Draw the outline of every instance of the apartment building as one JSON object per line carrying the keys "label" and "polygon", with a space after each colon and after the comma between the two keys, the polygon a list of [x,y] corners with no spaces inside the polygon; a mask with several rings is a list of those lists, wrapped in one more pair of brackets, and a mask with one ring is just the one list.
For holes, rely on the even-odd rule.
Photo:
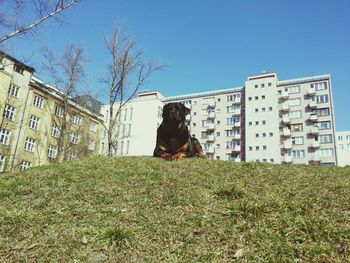
{"label": "apartment building", "polygon": [[337,151],[338,161],[338,166],[350,166],[350,131],[337,131],[336,134],[335,138]]}
{"label": "apartment building", "polygon": [[33,76],[34,69],[6,54],[1,52],[0,85],[0,172],[24,170],[31,167],[65,159],[73,159],[94,154],[98,154],[101,125],[103,120],[101,114],[94,112],[71,99],[68,100],[67,121],[64,131],[66,136],[62,137],[64,110],[62,92]]}
{"label": "apartment building", "polygon": [[[238,161],[255,161],[275,163],[284,163],[307,164],[315,162],[319,162],[325,165],[337,165],[337,155],[335,141],[335,128],[331,80],[330,75],[325,75],[287,80],[279,80],[276,73],[264,73],[259,75],[249,77],[243,86],[232,88],[199,93],[167,97],[155,91],[142,94],[130,103],[126,111],[130,112],[132,106],[134,115],[143,116],[139,119],[131,119],[125,124],[133,127],[142,123],[141,127],[128,134],[128,140],[123,142],[123,151],[119,151],[118,155],[151,155],[155,144],[156,127],[161,123],[160,109],[165,103],[174,102],[180,102],[191,109],[191,114],[187,116],[186,121],[192,135],[200,141],[207,158],[219,160]],[[124,129],[123,119],[128,120],[122,114],[120,125]],[[140,97],[148,102],[140,106]],[[135,133],[141,129],[142,133]]]}
{"label": "apartment building", "polygon": [[[155,146],[157,127],[162,123],[162,109],[164,104],[165,98],[159,91],[147,91],[138,94],[136,97],[125,105],[119,110],[119,104],[114,105],[113,110],[114,113],[113,120],[117,114],[116,124],[114,125],[113,148],[113,155],[120,156],[140,156],[144,155],[148,156],[152,155]],[[105,128],[101,138],[100,154],[104,155],[108,155],[108,144],[107,131]],[[110,105],[102,105],[101,112],[103,114],[105,126],[109,128],[110,118]]]}

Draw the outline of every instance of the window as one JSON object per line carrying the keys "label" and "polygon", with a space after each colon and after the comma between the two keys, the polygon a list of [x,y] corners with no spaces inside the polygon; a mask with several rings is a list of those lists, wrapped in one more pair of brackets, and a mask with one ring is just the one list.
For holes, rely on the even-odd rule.
{"label": "window", "polygon": [[240,98],[240,94],[237,94],[233,95],[228,95],[227,98],[228,103],[230,101],[234,101],[239,98]]}
{"label": "window", "polygon": [[63,117],[64,115],[64,109],[60,106],[56,105],[55,111],[55,115],[59,117]]}
{"label": "window", "polygon": [[263,82],[261,85],[261,88],[264,88],[265,86],[265,84]]}
{"label": "window", "polygon": [[333,142],[332,135],[330,134],[326,134],[328,135],[320,135],[319,138],[320,143],[331,143]]}
{"label": "window", "polygon": [[318,82],[320,83],[315,83],[311,84],[311,88],[315,88],[315,90],[326,90],[327,88],[327,83],[325,82]]}
{"label": "window", "polygon": [[321,149],[318,151],[316,153],[317,156],[322,158],[333,157],[333,149],[331,148],[327,149]]}
{"label": "window", "polygon": [[29,122],[29,128],[33,129],[38,130],[39,126],[40,118],[36,117],[37,116],[32,115]]}
{"label": "window", "polygon": [[51,136],[56,137],[54,138],[59,138],[60,136],[60,130],[58,126],[54,124],[53,124],[51,128]]}
{"label": "window", "polygon": [[252,99],[252,97],[248,97],[248,100],[251,101]]}
{"label": "window", "polygon": [[305,151],[303,150],[289,150],[288,152],[288,156],[292,156],[294,158],[304,158],[305,156]]}
{"label": "window", "polygon": [[94,151],[95,147],[95,141],[91,139],[89,139],[88,145],[88,149],[92,151]]}
{"label": "window", "polygon": [[259,112],[259,109],[257,108],[255,108],[255,112]]}
{"label": "window", "polygon": [[250,145],[248,149],[250,150],[248,151],[250,151],[254,150],[253,149],[252,145],[251,147]]}
{"label": "window", "polygon": [[28,169],[32,167],[32,163],[28,161],[23,160],[21,163],[20,167],[20,171],[23,171]]}
{"label": "window", "polygon": [[204,98],[202,101],[202,105],[215,105],[215,98],[213,97],[209,98]]}
{"label": "window", "polygon": [[248,125],[251,126],[252,126],[252,122],[249,122]]}
{"label": "window", "polygon": [[259,146],[256,146],[255,149],[257,151],[259,151]]}
{"label": "window", "polygon": [[15,118],[15,107],[11,105],[7,104],[6,103],[4,110],[3,117],[5,118],[13,121]]}
{"label": "window", "polygon": [[262,137],[266,137],[266,133],[262,133]]}
{"label": "window", "polygon": [[97,126],[98,125],[94,122],[90,122],[89,126],[89,130],[95,132],[96,132]]}
{"label": "window", "polygon": [[33,105],[39,108],[43,108],[44,99],[41,97],[36,95],[34,98]]}
{"label": "window", "polygon": [[24,150],[31,152],[34,152],[35,148],[35,140],[33,138],[27,137],[25,141]]}
{"label": "window", "polygon": [[75,124],[80,125],[82,120],[82,116],[81,116],[78,114],[74,114],[73,117],[72,122]]}
{"label": "window", "polygon": [[255,96],[255,100],[258,100],[258,96]]}
{"label": "window", "polygon": [[263,150],[267,150],[267,146],[265,145],[263,145]]}
{"label": "window", "polygon": [[266,125],[266,121],[264,119],[262,122],[262,125]]}
{"label": "window", "polygon": [[265,100],[266,96],[264,95],[262,95],[261,98],[263,100]]}
{"label": "window", "polygon": [[77,133],[73,132],[71,133],[70,142],[73,144],[77,144],[79,139],[79,135]]}
{"label": "window", "polygon": [[234,129],[230,130],[226,130],[225,133],[226,131],[226,136],[229,137],[236,136],[234,135],[239,135],[240,134],[240,130],[238,129]]}
{"label": "window", "polygon": [[301,105],[301,99],[299,98],[295,98],[297,99],[290,99],[288,102],[290,107],[291,106],[297,106]]}
{"label": "window", "polygon": [[303,124],[301,123],[297,124],[292,124],[291,127],[291,131],[294,132],[298,132],[303,131]]}
{"label": "window", "polygon": [[291,86],[287,88],[287,90],[289,94],[298,93],[300,92],[300,86],[298,85],[294,86]]}
{"label": "window", "polygon": [[3,172],[5,167],[6,156],[0,155],[0,172]]}
{"label": "window", "polygon": [[232,149],[236,146],[240,146],[240,142],[238,140],[237,142],[233,141],[227,141],[226,144],[225,148],[228,149]]}
{"label": "window", "polygon": [[293,145],[302,145],[304,144],[303,137],[304,136],[299,136],[297,137],[293,137],[291,138],[292,144]]}
{"label": "window", "polygon": [[271,107],[269,107],[269,111],[272,111],[274,109]]}
{"label": "window", "polygon": [[273,137],[273,133],[271,131],[269,134],[270,137]]}
{"label": "window", "polygon": [[255,88],[258,88],[258,85],[256,83]]}
{"label": "window", "polygon": [[0,131],[0,144],[8,145],[10,140],[10,136],[11,134],[10,130],[3,128],[1,128]]}
{"label": "window", "polygon": [[302,118],[301,117],[301,111],[299,110],[297,111],[290,111],[289,114],[290,119]]}
{"label": "window", "polygon": [[22,68],[24,67],[22,67],[17,64],[15,64],[13,68],[14,71],[20,74],[23,74],[24,69]]}
{"label": "window", "polygon": [[346,135],[346,140],[349,141],[350,141],[350,135]]}
{"label": "window", "polygon": [[270,81],[268,84],[268,87],[271,87],[272,85],[272,83]]}
{"label": "window", "polygon": [[[130,108],[130,119],[128,120],[132,121],[133,112],[133,108]],[[189,100],[189,102],[190,102],[190,101]]]}
{"label": "window", "polygon": [[56,159],[57,157],[57,146],[53,145],[49,145],[48,150],[48,157],[52,159]]}
{"label": "window", "polygon": [[19,88],[18,86],[14,84],[10,84],[9,91],[8,89],[8,93],[10,96],[17,97],[18,99]]}
{"label": "window", "polygon": [[236,105],[234,105],[226,107],[227,109],[227,113],[231,113],[236,112],[234,111],[240,109],[240,105],[238,104]]}
{"label": "window", "polygon": [[255,135],[256,138],[259,138],[259,134],[257,132]]}
{"label": "window", "polygon": [[259,121],[255,121],[255,125],[259,125]]}
{"label": "window", "polygon": [[318,104],[323,103],[327,103],[328,101],[328,96],[327,94],[325,95],[320,95],[315,97],[317,105]]}
{"label": "window", "polygon": [[329,129],[331,129],[331,122],[329,121],[321,121],[323,122],[318,122],[317,125],[320,130]]}
{"label": "window", "polygon": [[315,112],[316,113],[318,117],[325,116],[329,116],[330,114],[329,108],[319,108],[321,109],[316,109]]}
{"label": "window", "polygon": [[126,108],[124,112],[124,121],[128,120],[127,119],[127,115],[128,109]]}

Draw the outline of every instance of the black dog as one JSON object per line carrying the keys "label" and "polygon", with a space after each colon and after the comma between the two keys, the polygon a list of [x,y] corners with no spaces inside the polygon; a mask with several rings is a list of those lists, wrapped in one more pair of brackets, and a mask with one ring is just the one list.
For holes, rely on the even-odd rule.
{"label": "black dog", "polygon": [[154,150],[153,156],[173,160],[180,160],[186,157],[204,157],[204,155],[200,144],[198,140],[190,136],[188,129],[185,123],[185,119],[186,115],[190,113],[190,110],[181,103],[167,103],[163,108],[163,121],[157,130],[157,137],[156,146]]}

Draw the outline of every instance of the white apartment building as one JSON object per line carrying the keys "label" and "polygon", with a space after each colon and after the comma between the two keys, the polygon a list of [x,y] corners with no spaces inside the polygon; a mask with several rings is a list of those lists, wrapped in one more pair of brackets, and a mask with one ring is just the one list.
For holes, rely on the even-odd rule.
{"label": "white apartment building", "polygon": [[336,134],[335,138],[337,150],[338,162],[338,166],[350,166],[350,131],[337,131]]}
{"label": "white apartment building", "polygon": [[[148,92],[139,93],[136,98],[132,100],[122,107],[121,111],[117,118],[118,120],[116,130],[117,145],[114,150],[114,155],[121,156],[140,156],[144,155],[148,156],[153,155],[153,151],[156,143],[156,135],[157,127],[162,123],[162,110],[165,98],[159,91],[152,91]],[[102,134],[100,150],[100,154],[107,155],[108,153],[108,143],[106,129]],[[104,123],[107,128],[110,120],[109,117],[109,105],[102,105],[101,112],[104,116]],[[119,108],[119,104],[114,106],[114,112],[117,112]]]}
{"label": "white apartment building", "polygon": [[[335,128],[330,75],[325,75],[279,81],[276,73],[265,73],[248,77],[244,86],[207,92],[175,96],[166,98],[157,91],[141,93],[134,100],[127,104],[121,117],[120,127],[124,131],[131,127],[126,133],[122,132],[121,138],[116,155],[152,155],[156,139],[156,130],[161,122],[161,108],[165,103],[174,102],[181,102],[191,109],[191,113],[186,120],[192,136],[196,137],[201,143],[206,156],[211,159],[235,161],[257,161],[275,163],[287,163],[306,164],[314,162],[320,162],[326,165],[337,165],[337,155],[335,143]],[[103,139],[101,149],[106,149],[106,138]],[[106,116],[108,105],[103,107],[102,114]],[[129,112],[133,114],[132,118],[126,117]]]}

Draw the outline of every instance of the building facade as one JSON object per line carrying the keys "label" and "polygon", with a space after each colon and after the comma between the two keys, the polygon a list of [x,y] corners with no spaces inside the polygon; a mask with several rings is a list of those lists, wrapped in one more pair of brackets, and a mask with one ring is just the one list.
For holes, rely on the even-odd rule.
{"label": "building facade", "polygon": [[[331,80],[330,75],[325,75],[279,81],[276,73],[264,73],[259,75],[249,77],[243,86],[234,88],[170,97],[165,97],[158,92],[146,92],[131,102],[126,111],[130,112],[132,107],[135,118],[124,124],[134,126],[128,134],[128,140],[123,142],[123,152],[119,150],[118,155],[151,155],[155,146],[156,130],[161,121],[159,109],[166,103],[173,102],[181,102],[191,110],[191,114],[187,116],[186,121],[192,135],[200,141],[207,158],[219,160],[238,161],[255,161],[275,163],[284,163],[307,164],[316,162],[326,165],[337,165],[337,156],[335,140],[335,127]],[[121,116],[120,126],[124,127],[123,120],[129,119]],[[141,104],[140,98],[148,102]],[[137,120],[136,116],[143,116]],[[130,145],[125,149],[125,144]],[[138,129],[135,125],[141,125]],[[108,112],[104,111],[104,115]]]}
{"label": "building facade", "polygon": [[[53,162],[77,158],[99,153],[99,145],[101,125],[103,120],[100,113],[95,113],[68,98],[67,114],[64,114],[63,93],[49,85],[45,84],[39,79],[33,76],[34,69],[29,67],[6,54],[1,53],[0,84],[0,172],[24,170],[31,167]],[[63,121],[64,115],[67,121]]]}
{"label": "building facade", "polygon": [[337,150],[338,161],[338,165],[343,167],[344,166],[350,166],[350,131],[337,131],[336,134],[335,138]]}

